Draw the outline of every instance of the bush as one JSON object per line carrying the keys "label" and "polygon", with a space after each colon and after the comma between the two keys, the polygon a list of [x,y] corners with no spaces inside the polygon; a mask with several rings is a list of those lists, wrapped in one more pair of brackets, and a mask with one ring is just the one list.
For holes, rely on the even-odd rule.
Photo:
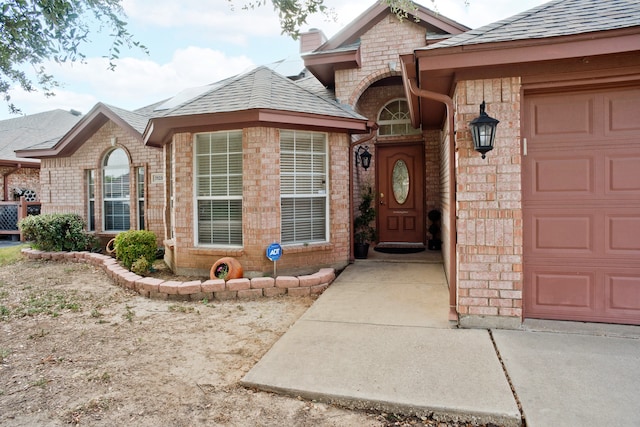
{"label": "bush", "polygon": [[132,272],[141,276],[145,276],[147,272],[149,272],[152,264],[143,256],[139,258],[132,264],[131,269]]}
{"label": "bush", "polygon": [[116,258],[122,263],[124,267],[130,270],[134,262],[142,257],[148,261],[151,266],[156,258],[157,246],[157,240],[154,232],[143,230],[130,230],[117,235],[115,239],[115,246]]}
{"label": "bush", "polygon": [[40,215],[29,216],[21,220],[18,225],[25,239],[32,242],[35,248],[46,251],[82,251],[92,249],[96,244],[96,238],[85,231],[85,224],[82,218],[76,214],[44,214]]}

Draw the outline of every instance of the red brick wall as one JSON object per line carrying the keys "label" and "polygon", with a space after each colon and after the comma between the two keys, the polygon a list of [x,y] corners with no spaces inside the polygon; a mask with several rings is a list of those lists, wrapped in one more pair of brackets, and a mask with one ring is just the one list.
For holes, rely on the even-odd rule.
{"label": "red brick wall", "polygon": [[[504,316],[519,320],[522,315],[522,273],[523,263],[520,134],[520,78],[505,78],[500,79],[459,82],[455,93],[457,141],[457,165],[456,169],[458,253],[458,310],[462,318],[484,316]],[[494,150],[488,153],[485,160],[474,150],[467,123],[479,115],[479,104],[485,99],[487,114],[499,120]]]}
{"label": "red brick wall", "polygon": [[[111,143],[112,138],[116,138],[116,146],[125,150],[129,155],[132,177],[134,177],[135,167],[146,167],[145,215],[146,229],[154,232],[158,237],[158,241],[160,245],[164,237],[163,220],[163,183],[151,183],[151,174],[163,172],[162,153],[161,149],[147,147],[114,123],[110,121],[104,125],[69,157],[42,159],[40,176],[41,192],[40,199],[43,203],[42,213],[77,213],[87,220],[86,170],[92,169],[96,170],[96,234],[107,237],[114,234],[102,232],[102,208],[101,199],[102,195],[100,166],[104,157],[113,147]],[[137,203],[131,203],[131,222],[133,228],[137,226]],[[131,179],[131,197],[136,194],[135,179]]]}
{"label": "red brick wall", "polygon": [[[221,257],[232,256],[240,260],[247,278],[273,273],[273,263],[266,258],[266,250],[269,245],[280,240],[280,158],[279,129],[258,127],[243,130],[243,247],[236,249],[215,248],[196,246],[193,207],[193,134],[188,133],[175,135],[173,142],[175,153],[175,187],[180,190],[174,193],[174,248],[171,252],[177,274],[208,275],[212,265]],[[329,132],[328,137],[329,154],[330,242],[323,244],[316,244],[283,246],[283,256],[277,264],[278,275],[312,273],[323,267],[343,268],[349,261],[349,195],[348,160],[345,155],[348,149],[348,135]]]}
{"label": "red brick wall", "polygon": [[400,75],[399,55],[403,54],[412,53],[415,48],[426,46],[426,36],[425,29],[408,19],[401,22],[392,14],[390,14],[375,25],[361,37],[361,68],[337,70],[335,74],[336,98],[341,102],[355,105],[362,93],[374,82],[385,76]]}
{"label": "red brick wall", "polygon": [[[13,201],[14,199],[13,192],[14,188],[27,189],[35,191],[37,200],[40,200],[40,187],[39,168],[21,168],[17,169],[14,167],[0,167],[0,200]],[[8,191],[6,200],[4,196],[5,174],[6,176],[6,183]]]}

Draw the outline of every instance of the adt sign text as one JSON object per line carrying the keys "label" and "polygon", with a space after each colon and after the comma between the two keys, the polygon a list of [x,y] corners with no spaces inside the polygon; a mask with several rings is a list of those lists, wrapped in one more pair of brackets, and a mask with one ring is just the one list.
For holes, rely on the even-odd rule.
{"label": "adt sign text", "polygon": [[277,243],[272,243],[267,249],[266,254],[267,258],[271,261],[277,261],[281,258],[282,254],[282,247]]}

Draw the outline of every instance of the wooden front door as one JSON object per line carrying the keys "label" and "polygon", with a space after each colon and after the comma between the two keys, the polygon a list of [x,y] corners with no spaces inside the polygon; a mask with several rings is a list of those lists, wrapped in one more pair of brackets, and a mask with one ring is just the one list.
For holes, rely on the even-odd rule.
{"label": "wooden front door", "polygon": [[394,144],[392,145],[379,145],[376,150],[377,166],[378,241],[383,242],[425,243],[424,225],[424,154],[422,144],[410,144],[404,145]]}

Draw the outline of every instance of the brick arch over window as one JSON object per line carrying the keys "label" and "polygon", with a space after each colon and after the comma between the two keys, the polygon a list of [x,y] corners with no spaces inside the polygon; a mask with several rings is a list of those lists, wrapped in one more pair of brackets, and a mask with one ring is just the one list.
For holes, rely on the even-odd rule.
{"label": "brick arch over window", "polygon": [[355,107],[357,103],[365,91],[372,85],[376,82],[383,79],[391,77],[400,76],[401,74],[400,72],[391,70],[379,70],[372,73],[363,79],[354,90],[349,98],[348,105]]}

